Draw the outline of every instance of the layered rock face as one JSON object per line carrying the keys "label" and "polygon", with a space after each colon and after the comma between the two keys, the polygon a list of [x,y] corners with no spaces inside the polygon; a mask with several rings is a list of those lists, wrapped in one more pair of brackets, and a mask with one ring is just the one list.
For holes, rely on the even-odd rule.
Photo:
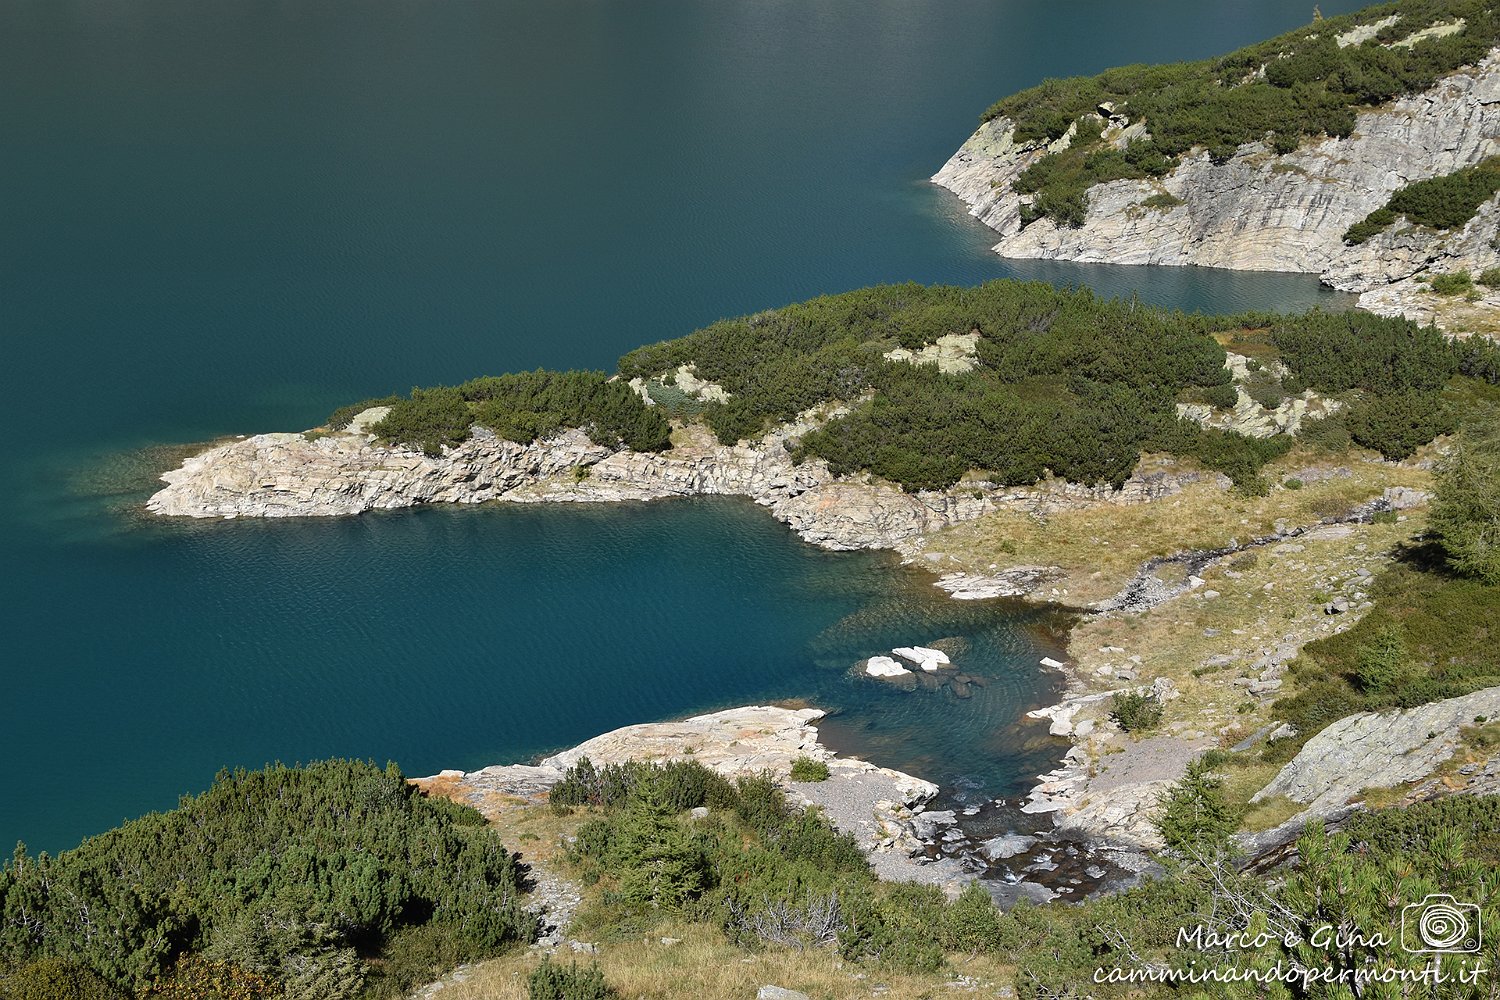
{"label": "layered rock face", "polygon": [[999,489],[984,483],[910,495],[887,483],[834,476],[821,461],[794,463],[786,445],[818,423],[844,411],[835,407],[781,426],[757,441],[721,446],[700,427],[680,431],[674,448],[659,455],[597,445],[576,429],[524,446],[475,426],[468,440],[438,456],[380,443],[364,429],[370,421],[358,418],[347,431],[325,435],[261,434],[212,448],[162,476],[167,486],[148,501],[148,510],[161,515],[224,518],[346,515],[424,503],[543,502],[605,502],[705,495],[737,495],[754,499],[808,541],[828,549],[902,548],[926,533],[1004,507],[1045,512],[1058,506],[1100,502],[1136,504],[1176,492],[1197,474],[1142,473],[1119,490],[1057,482],[1029,488]]}
{"label": "layered rock face", "polygon": [[[1086,224],[1074,230],[1043,219],[1021,228],[1021,198],[1010,186],[1023,170],[1068,139],[1047,147],[1016,144],[1009,119],[985,122],[931,180],[963,198],[972,214],[1001,235],[994,249],[1003,256],[1124,264],[1197,265],[1238,269],[1312,272],[1339,290],[1367,293],[1404,281],[1420,269],[1455,270],[1462,264],[1482,270],[1497,253],[1486,244],[1495,231],[1493,221],[1470,226],[1485,238],[1419,231],[1399,222],[1396,230],[1359,247],[1343,246],[1343,231],[1385,203],[1396,189],[1415,181],[1448,174],[1500,152],[1500,49],[1478,66],[1446,77],[1425,93],[1405,97],[1359,116],[1355,133],[1348,138],[1317,140],[1281,157],[1261,143],[1246,144],[1226,163],[1214,163],[1206,153],[1187,154],[1178,168],[1159,181],[1116,180],[1090,189]],[[1142,201],[1164,192],[1183,202],[1170,207],[1146,207]],[[1146,122],[1104,134],[1122,144]],[[1381,300],[1388,311],[1404,311],[1401,296],[1388,294]]]}

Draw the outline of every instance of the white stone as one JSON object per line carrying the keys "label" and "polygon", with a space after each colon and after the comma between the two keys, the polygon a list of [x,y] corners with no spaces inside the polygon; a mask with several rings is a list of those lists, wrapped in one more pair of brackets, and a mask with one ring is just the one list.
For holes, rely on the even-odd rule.
{"label": "white stone", "polygon": [[865,672],[868,676],[886,678],[909,675],[911,671],[889,657],[881,656],[873,656],[866,662]]}

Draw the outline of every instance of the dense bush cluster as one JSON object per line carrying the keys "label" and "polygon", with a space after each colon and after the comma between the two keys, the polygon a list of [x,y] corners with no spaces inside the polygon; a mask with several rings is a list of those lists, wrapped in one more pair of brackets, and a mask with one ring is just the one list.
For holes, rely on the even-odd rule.
{"label": "dense bush cluster", "polygon": [[[794,457],[825,459],[836,474],[870,473],[912,490],[946,488],[968,477],[1000,485],[1029,485],[1050,475],[1080,483],[1122,485],[1144,452],[1165,452],[1195,459],[1252,493],[1266,490],[1258,470],[1292,446],[1284,435],[1259,440],[1177,419],[1177,402],[1207,403],[1228,410],[1239,398],[1214,334],[1244,336],[1279,352],[1291,372],[1253,371],[1244,389],[1261,405],[1272,408],[1310,386],[1327,395],[1348,395],[1349,409],[1308,429],[1334,451],[1353,442],[1398,459],[1453,427],[1453,413],[1437,394],[1457,372],[1492,382],[1500,380],[1500,348],[1474,342],[1450,346],[1436,330],[1364,313],[1218,316],[1188,315],[1033,282],[995,281],[971,288],[909,284],[862,289],[716,323],[684,337],[639,348],[620,360],[617,380],[593,372],[536,372],[476,379],[458,386],[415,390],[403,401],[374,400],[341,409],[335,423],[374,403],[392,406],[376,433],[436,453],[465,439],[476,423],[510,440],[530,442],[565,427],[583,427],[595,442],[652,451],[670,447],[669,411],[678,419],[703,421],[724,445],[756,437],[808,410],[837,400],[850,409],[794,442]],[[947,335],[976,335],[976,368],[956,374],[883,357],[894,348],[920,349]],[[727,402],[691,400],[667,380],[684,364],[729,393]],[[641,378],[661,405],[649,406],[624,380]]]}
{"label": "dense bush cluster", "polygon": [[1328,395],[1358,390],[1360,395],[1339,419],[1355,443],[1378,451],[1390,459],[1405,459],[1424,443],[1456,429],[1455,413],[1439,393],[1460,369],[1460,356],[1436,328],[1420,326],[1406,319],[1381,317],[1358,311],[1333,314],[1315,313],[1280,320],[1272,327],[1273,342],[1284,360],[1305,383]]}
{"label": "dense bush cluster", "polygon": [[[1046,80],[1040,85],[997,102],[984,113],[983,121],[1003,117],[1013,121],[1018,143],[1045,143],[1061,138],[1077,123],[1074,143],[1067,150],[1046,155],[1017,181],[1016,191],[1034,196],[1022,222],[1048,216],[1061,225],[1081,225],[1087,209],[1086,192],[1093,185],[1116,179],[1162,176],[1190,149],[1203,148],[1217,159],[1228,159],[1244,142],[1267,141],[1278,154],[1294,151],[1306,136],[1347,136],[1354,130],[1356,110],[1430,87],[1440,76],[1479,61],[1500,38],[1500,19],[1484,0],[1400,0],[1311,25],[1216,59],[1164,65],[1133,65],[1111,69],[1097,76]],[[1151,137],[1130,143],[1125,150],[1097,148],[1102,123],[1095,109],[1106,101],[1133,120],[1144,121]],[[1400,19],[1363,44],[1339,48],[1335,35],[1394,14]],[[1461,19],[1466,23],[1462,32],[1398,47],[1386,47],[1428,25]]]}
{"label": "dense bush cluster", "polygon": [[[1223,351],[1208,333],[1223,319],[1171,313],[1129,302],[1099,300],[1086,290],[1061,291],[1045,284],[997,281],[971,288],[884,285],[719,323],[681,339],[641,348],[621,359],[621,375],[653,378],[687,363],[731,393],[730,403],[707,405],[703,416],[725,444],[752,437],[816,404],[835,399],[855,403],[853,412],[802,438],[799,455],[827,459],[837,473],[869,471],[911,489],[946,487],[976,469],[1002,484],[1033,483],[1049,472],[1075,481],[1122,483],[1144,449],[1160,438],[1197,441],[1197,428],[1176,428],[1174,404],[1181,391],[1205,393],[1228,385]],[[977,369],[960,375],[888,360],[880,355],[894,347],[920,348],[944,335],[979,332]],[[1206,439],[1200,450],[1213,454],[1220,445]]]}
{"label": "dense bush cluster", "polygon": [[336,410],[327,423],[336,430],[346,426],[363,409],[377,405],[390,405],[388,415],[371,429],[387,441],[414,446],[434,455],[463,441],[476,423],[506,439],[526,444],[566,428],[583,428],[595,443],[610,445],[621,444],[640,451],[661,450],[669,446],[670,424],[625,383],[609,380],[603,373],[579,371],[558,372],[538,371],[477,378],[455,387],[414,388],[409,397],[371,400]]}
{"label": "dense bush cluster", "polygon": [[534,937],[537,919],[522,907],[522,868],[473,809],[422,797],[397,771],[356,762],[328,761],[304,767],[220,774],[210,790],[169,811],[134,820],[56,857],[28,855],[21,847],[0,872],[0,970],[15,969],[0,994],[22,996],[13,982],[63,976],[166,997],[206,995],[188,987],[217,979],[262,984],[285,1000],[397,994],[434,968],[489,954]]}
{"label": "dense bush cluster", "polygon": [[1500,159],[1490,158],[1477,165],[1459,170],[1451,174],[1415,182],[1398,189],[1385,205],[1348,229],[1342,237],[1347,244],[1360,244],[1383,231],[1403,216],[1413,224],[1443,230],[1461,229],[1500,188]]}

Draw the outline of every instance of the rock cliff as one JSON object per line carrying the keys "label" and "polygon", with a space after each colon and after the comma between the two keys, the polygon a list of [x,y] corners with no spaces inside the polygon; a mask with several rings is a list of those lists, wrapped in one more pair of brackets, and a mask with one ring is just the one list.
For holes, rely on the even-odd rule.
{"label": "rock cliff", "polygon": [[721,446],[700,427],[680,429],[673,448],[658,455],[596,445],[577,429],[527,445],[507,441],[478,426],[463,443],[436,456],[377,442],[362,414],[344,432],[259,434],[208,449],[161,477],[167,485],[148,501],[147,509],[160,515],[221,518],[347,515],[424,503],[543,502],[604,502],[704,495],[732,495],[752,498],[811,543],[833,550],[909,547],[925,534],[1003,507],[1042,512],[1072,503],[1142,503],[1177,491],[1197,474],[1141,473],[1118,490],[1059,482],[1024,488],[996,488],[985,482],[913,494],[877,480],[835,477],[822,461],[793,462],[787,443],[842,410],[836,407],[804,415],[755,441]]}
{"label": "rock cliff", "polygon": [[[1196,265],[1238,269],[1311,272],[1336,289],[1362,293],[1361,304],[1377,311],[1434,315],[1432,304],[1411,279],[1421,271],[1482,270],[1500,259],[1490,242],[1500,210],[1493,201],[1463,232],[1444,235],[1403,224],[1359,247],[1344,247],[1341,235],[1408,183],[1450,173],[1500,152],[1500,53],[1498,49],[1477,66],[1443,78],[1433,88],[1361,114],[1353,135],[1310,142],[1282,157],[1262,143],[1245,144],[1229,161],[1216,163],[1204,151],[1184,155],[1181,165],[1159,181],[1118,180],[1091,188],[1087,218],[1081,228],[1058,227],[1049,218],[1021,227],[1021,198],[1010,186],[1022,171],[1068,138],[1048,146],[1016,144],[1011,121],[1000,117],[982,125],[931,179],[964,199],[972,214],[1000,234],[994,250],[1002,256],[1127,264]],[[1144,132],[1140,122],[1122,131],[1099,118],[1102,134],[1119,145]],[[1150,208],[1142,202],[1164,192],[1181,203]]]}

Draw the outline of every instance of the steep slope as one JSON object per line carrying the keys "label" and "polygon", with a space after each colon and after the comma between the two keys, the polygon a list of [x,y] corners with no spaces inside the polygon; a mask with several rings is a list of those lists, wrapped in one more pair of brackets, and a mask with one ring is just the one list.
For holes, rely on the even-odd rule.
{"label": "steep slope", "polygon": [[[1003,115],[986,121],[931,179],[964,199],[972,214],[1001,235],[993,250],[1004,256],[1129,264],[1188,265],[1316,273],[1332,287],[1362,294],[1361,305],[1383,313],[1442,320],[1451,310],[1412,279],[1419,274],[1467,270],[1477,273],[1500,263],[1500,253],[1492,244],[1500,209],[1492,199],[1462,231],[1442,232],[1401,223],[1359,246],[1345,246],[1345,229],[1382,207],[1395,191],[1415,181],[1446,175],[1500,153],[1500,50],[1493,50],[1477,64],[1442,77],[1433,87],[1360,112],[1348,137],[1318,137],[1281,156],[1272,148],[1276,137],[1240,144],[1232,156],[1217,159],[1202,147],[1190,150],[1163,176],[1108,181],[1088,188],[1086,213],[1076,227],[1045,217],[1026,222],[1035,195],[1018,193],[1014,186],[1023,173],[1050,154],[1066,151],[1084,129],[1099,128],[1102,148],[1122,149],[1149,137],[1150,120],[1131,120],[1108,105],[1079,119],[1066,135],[1052,141],[1017,141],[1017,122]],[[1485,305],[1500,310],[1500,296]]]}

